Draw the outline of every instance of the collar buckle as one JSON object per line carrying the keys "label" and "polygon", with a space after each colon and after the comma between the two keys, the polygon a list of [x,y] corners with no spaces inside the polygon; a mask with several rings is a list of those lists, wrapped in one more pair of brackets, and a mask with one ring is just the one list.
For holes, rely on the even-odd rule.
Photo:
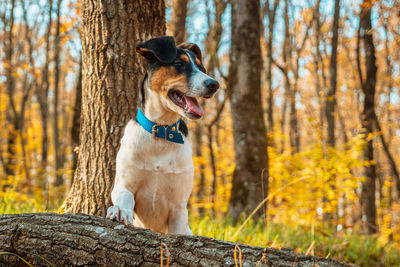
{"label": "collar buckle", "polygon": [[[159,128],[156,127],[159,127],[164,129],[164,137],[163,139],[167,140],[167,130],[169,126],[167,125],[160,125],[154,124],[152,127],[152,133],[153,137],[157,137],[157,133],[158,135]],[[162,138],[162,136],[158,136],[160,138]]]}
{"label": "collar buckle", "polygon": [[157,137],[156,136],[158,133],[157,124],[154,124],[152,127],[152,133],[153,137]]}

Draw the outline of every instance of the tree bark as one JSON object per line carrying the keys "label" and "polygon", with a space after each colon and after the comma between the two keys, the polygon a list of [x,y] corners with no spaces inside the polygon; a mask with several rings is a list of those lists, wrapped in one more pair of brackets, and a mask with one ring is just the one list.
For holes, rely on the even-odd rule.
{"label": "tree bark", "polygon": [[92,1],[82,0],[82,110],[79,152],[77,169],[74,176],[74,182],[64,205],[66,211],[75,213],[79,212],[105,216],[107,207],[112,204],[110,197],[114,178],[116,157],[125,124],[136,115],[137,94],[143,71],[135,51],[136,44],[156,36],[165,35],[165,4],[163,0],[152,1],[138,0],[130,2],[120,0],[106,2],[99,0]]}
{"label": "tree bark", "polygon": [[[340,9],[340,0],[335,0],[335,4],[334,11],[332,29],[332,41],[331,45],[332,49],[330,63],[329,71],[330,79],[330,86],[326,96],[325,103],[325,113],[327,125],[327,142],[331,148],[335,148],[335,112],[337,103],[336,100],[337,74],[337,58],[338,36],[339,27]],[[338,193],[336,189],[336,175],[331,171],[328,180],[330,187],[329,191],[335,195],[336,200]],[[329,212],[324,214],[324,220],[331,221],[335,217],[333,212]],[[331,202],[332,199],[329,199],[328,192],[325,192],[324,197],[324,202]],[[335,206],[334,210],[339,210]],[[325,156],[329,157],[329,153]]]}
{"label": "tree bark", "polygon": [[338,36],[339,25],[340,7],[340,0],[335,0],[335,4],[333,20],[332,31],[332,50],[330,62],[330,87],[327,94],[325,105],[325,112],[327,124],[328,143],[331,147],[335,147],[335,114],[336,98],[337,76],[337,58]]}
{"label": "tree bark", "polygon": [[[208,144],[210,161],[212,176],[212,189],[211,191],[213,207],[215,212],[217,211],[216,205],[217,199],[217,170],[216,161],[214,153],[213,142],[213,132],[212,134],[213,127],[219,120],[221,114],[224,108],[226,100],[224,99],[222,103],[218,107],[216,115],[214,117],[206,127],[208,131]],[[217,135],[214,140],[217,141],[218,137]],[[218,128],[215,130],[218,131]]]}
{"label": "tree bark", "polygon": [[53,109],[53,129],[54,163],[54,168],[55,174],[54,187],[60,186],[64,183],[63,179],[63,175],[59,171],[62,164],[60,155],[61,148],[60,150],[59,129],[59,119],[58,112],[59,106],[58,102],[59,98],[59,91],[60,69],[60,53],[61,55],[60,46],[61,39],[60,34],[60,27],[61,23],[60,18],[60,12],[62,0],[57,0],[57,9],[56,28],[54,48],[55,54],[54,63],[55,61],[54,70],[54,86]]}
{"label": "tree bark", "polygon": [[374,111],[373,117],[374,115],[374,120],[376,129],[379,133],[379,135],[383,149],[389,163],[391,172],[393,175],[396,183],[396,187],[399,197],[400,195],[400,175],[396,165],[396,163],[389,149],[388,143],[386,142],[383,131],[380,125],[379,121],[375,112]]}
{"label": "tree bark", "polygon": [[[272,75],[272,66],[273,40],[275,24],[276,13],[278,6],[280,2],[279,0],[275,0],[271,9],[270,5],[270,1],[265,2],[265,12],[268,16],[268,34],[267,41],[266,58],[265,77],[267,85],[268,97],[267,103],[268,103],[267,111],[268,125],[267,130],[268,128],[269,133],[272,133],[274,129],[273,106],[274,106],[273,101]],[[270,138],[270,145],[274,145],[272,138]]]}
{"label": "tree bark", "polygon": [[[286,115],[289,104],[289,99],[291,90],[291,86],[290,79],[288,73],[291,59],[292,51],[292,47],[290,43],[290,39],[289,28],[290,28],[289,21],[289,4],[288,0],[285,0],[284,5],[284,40],[282,46],[282,53],[283,67],[279,69],[283,72],[285,78],[284,91],[284,100],[282,114],[281,127],[281,131],[284,136],[285,133]],[[282,138],[282,146],[281,153],[283,153],[285,149],[285,138]]]}
{"label": "tree bark", "polygon": [[289,130],[290,141],[292,152],[298,153],[300,150],[300,135],[298,115],[296,104],[296,98],[298,91],[298,84],[300,76],[300,62],[301,54],[304,48],[309,36],[309,31],[315,18],[316,17],[312,17],[311,21],[306,24],[305,34],[301,40],[300,46],[297,45],[295,39],[292,46],[294,46],[294,51],[296,52],[295,65],[292,70],[294,78],[293,86],[291,86],[290,95],[290,125]]}
{"label": "tree bark", "polygon": [[[197,195],[198,202],[203,202],[206,195],[206,181],[205,170],[205,166],[202,161],[203,160],[200,160],[199,165],[199,173],[200,179],[198,188]],[[203,142],[202,138],[203,134],[203,128],[201,124],[200,123],[196,123],[196,127],[194,129],[194,138],[195,146],[194,153],[195,151],[195,156],[202,159],[203,155],[203,150],[202,148]],[[199,213],[204,213],[205,209],[201,206],[199,209]]]}
{"label": "tree bark", "polygon": [[46,42],[45,63],[42,72],[42,76],[40,86],[39,85],[35,93],[39,103],[40,109],[40,113],[42,130],[41,153],[41,162],[39,172],[38,174],[40,187],[44,190],[46,188],[48,181],[45,180],[45,176],[48,159],[48,105],[49,83],[49,75],[50,53],[50,42],[52,19],[52,10],[53,6],[52,0],[47,1],[49,5],[48,16],[48,21],[46,33],[45,38]]}
{"label": "tree bark", "polygon": [[15,255],[18,255],[35,266],[49,266],[49,262],[56,266],[160,266],[161,261],[168,262],[172,266],[235,266],[235,248],[236,244],[241,250],[241,265],[239,258],[239,249],[236,250],[237,266],[265,266],[321,266],[344,267],[349,265],[328,259],[298,254],[289,249],[278,250],[274,249],[248,246],[239,243],[225,242],[199,236],[169,235],[155,233],[145,229],[137,228],[132,226],[124,227],[116,222],[95,216],[79,214],[64,214],[39,213],[33,214],[0,215],[0,266],[20,266],[24,263]]}
{"label": "tree bark", "polygon": [[[76,86],[74,109],[72,125],[71,132],[71,139],[72,143],[73,157],[72,161],[73,163],[72,170],[75,171],[77,166],[78,155],[75,151],[74,152],[75,148],[79,148],[79,137],[81,125],[81,121],[82,101],[82,56],[81,54],[79,65],[80,65],[79,69],[78,80]],[[72,178],[71,184],[73,184],[73,180]]]}
{"label": "tree bark", "polygon": [[322,57],[320,52],[321,34],[321,30],[320,9],[321,5],[320,4],[321,0],[317,0],[315,8],[315,16],[314,14],[315,20],[315,48],[316,52],[314,56],[314,60],[315,72],[314,70],[315,80],[316,92],[318,100],[319,114],[319,124],[320,134],[323,138],[324,121],[323,104],[323,98],[324,92],[323,87],[321,88],[320,76],[319,72],[321,64],[321,70],[324,74],[324,65]]}
{"label": "tree bark", "polygon": [[[364,130],[366,145],[364,149],[364,160],[370,163],[365,168],[365,175],[366,179],[363,183],[362,188],[362,203],[364,214],[366,218],[368,234],[377,233],[376,214],[376,201],[375,197],[376,187],[376,167],[374,161],[374,153],[373,140],[371,137],[374,131],[375,121],[375,93],[377,66],[376,65],[375,49],[373,39],[371,21],[371,10],[373,3],[369,0],[364,0],[360,14],[360,22],[358,34],[357,51],[357,61],[358,71],[361,83],[361,87],[364,94],[364,107],[362,113],[362,126]],[[360,41],[362,38],[365,51],[365,63],[366,75],[364,80],[361,67],[360,52]]]}
{"label": "tree bark", "polygon": [[182,43],[186,41],[186,23],[187,11],[187,7],[189,0],[173,0],[173,10],[171,22],[173,29],[172,28],[173,35],[175,38],[176,43],[178,44]]}
{"label": "tree bark", "polygon": [[12,122],[13,127],[9,127],[8,131],[7,142],[7,154],[5,168],[5,172],[7,176],[12,176],[16,173],[14,172],[15,158],[16,153],[15,148],[15,144],[17,136],[17,129],[15,129],[15,124],[16,126],[18,121],[15,116],[17,113],[15,105],[13,99],[15,88],[15,80],[13,74],[14,69],[12,60],[14,51],[13,33],[14,27],[14,19],[15,0],[11,0],[11,6],[8,24],[5,23],[5,29],[8,25],[8,35],[4,42],[4,62],[6,65],[5,71],[6,81],[5,85],[7,94],[9,98],[10,106],[11,110],[14,115],[13,119],[7,111],[6,116],[7,120]]}
{"label": "tree bark", "polygon": [[[229,206],[233,218],[238,219],[241,212],[251,212],[268,195],[268,163],[266,130],[264,122],[261,99],[261,76],[262,64],[260,42],[261,21],[260,16],[260,4],[259,0],[244,1],[234,0],[231,3],[231,35],[230,76],[229,86],[232,91],[231,100],[232,117],[233,123],[236,167],[234,172]],[[264,211],[260,209],[257,215],[262,215]]]}
{"label": "tree bark", "polygon": [[[390,107],[392,103],[392,94],[394,89],[393,82],[393,67],[389,47],[388,24],[387,18],[384,23],[385,39],[385,51],[386,73],[386,79],[388,80],[387,85],[387,102],[388,108],[386,112],[387,113],[388,137],[387,146],[390,147],[392,139],[394,135],[394,130],[391,126],[393,122],[392,111]],[[396,177],[395,175],[397,195],[400,199],[400,179],[398,172]],[[391,168],[389,176],[392,176],[396,174],[395,170],[397,170],[395,163]],[[392,199],[391,186],[389,186],[389,205],[391,205]],[[381,134],[383,135],[383,131]]]}
{"label": "tree bark", "polygon": [[[223,28],[222,27],[222,16],[229,1],[219,0],[214,0],[213,3],[215,7],[215,18],[213,22],[211,19],[210,11],[207,4],[207,13],[208,31],[205,43],[205,52],[208,56],[208,61],[206,66],[207,74],[214,78],[215,73],[215,69],[217,69],[219,65],[218,52],[222,35]],[[195,133],[196,146],[195,147],[196,156],[200,157],[203,155],[202,146],[202,136],[204,131],[203,122],[196,122]],[[200,180],[198,194],[199,200],[202,201],[205,196],[205,188],[206,180],[204,171],[205,167],[203,163],[200,163],[199,170],[200,168]],[[210,159],[210,163],[213,175],[211,195],[213,200],[217,197],[212,194],[215,192],[214,187],[216,180],[215,158],[213,149],[209,150]],[[207,136],[209,148],[213,146],[209,144],[213,138],[212,136]],[[207,133],[212,133],[212,130],[207,125],[206,129]],[[206,101],[202,100],[201,106],[205,107]],[[202,213],[206,210],[202,207],[198,210]],[[217,103],[218,99],[216,99]]]}

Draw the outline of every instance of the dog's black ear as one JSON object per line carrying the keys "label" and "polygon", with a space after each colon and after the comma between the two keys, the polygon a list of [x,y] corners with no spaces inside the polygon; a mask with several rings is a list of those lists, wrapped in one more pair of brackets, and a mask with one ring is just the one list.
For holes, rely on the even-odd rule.
{"label": "dog's black ear", "polygon": [[188,50],[194,53],[195,56],[201,61],[202,61],[202,54],[200,49],[196,44],[192,43],[183,43],[178,45],[178,48],[180,48]]}
{"label": "dog's black ear", "polygon": [[150,61],[157,60],[163,63],[172,63],[176,57],[177,53],[174,38],[170,36],[162,36],[164,37],[159,37],[151,39],[143,43],[138,44],[136,47],[136,51],[142,55]]}

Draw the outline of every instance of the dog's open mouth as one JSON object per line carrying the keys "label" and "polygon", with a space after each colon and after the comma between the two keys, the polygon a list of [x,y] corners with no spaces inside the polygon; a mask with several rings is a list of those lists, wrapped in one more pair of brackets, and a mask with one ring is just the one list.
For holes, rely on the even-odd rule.
{"label": "dog's open mouth", "polygon": [[189,97],[182,93],[177,90],[170,90],[168,93],[169,98],[173,101],[172,102],[181,108],[184,109],[185,113],[190,117],[194,119],[196,119],[200,118],[204,116],[204,112],[202,108],[195,97]]}

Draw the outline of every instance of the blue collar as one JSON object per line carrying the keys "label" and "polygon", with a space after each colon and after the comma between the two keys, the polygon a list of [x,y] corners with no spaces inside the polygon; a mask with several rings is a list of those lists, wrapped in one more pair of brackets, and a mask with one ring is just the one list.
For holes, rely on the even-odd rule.
{"label": "blue collar", "polygon": [[181,122],[181,120],[171,125],[158,125],[155,123],[146,118],[142,111],[138,108],[136,119],[139,124],[148,132],[152,134],[155,137],[161,138],[171,142],[183,144],[184,142],[183,137],[179,130],[179,126]]}

